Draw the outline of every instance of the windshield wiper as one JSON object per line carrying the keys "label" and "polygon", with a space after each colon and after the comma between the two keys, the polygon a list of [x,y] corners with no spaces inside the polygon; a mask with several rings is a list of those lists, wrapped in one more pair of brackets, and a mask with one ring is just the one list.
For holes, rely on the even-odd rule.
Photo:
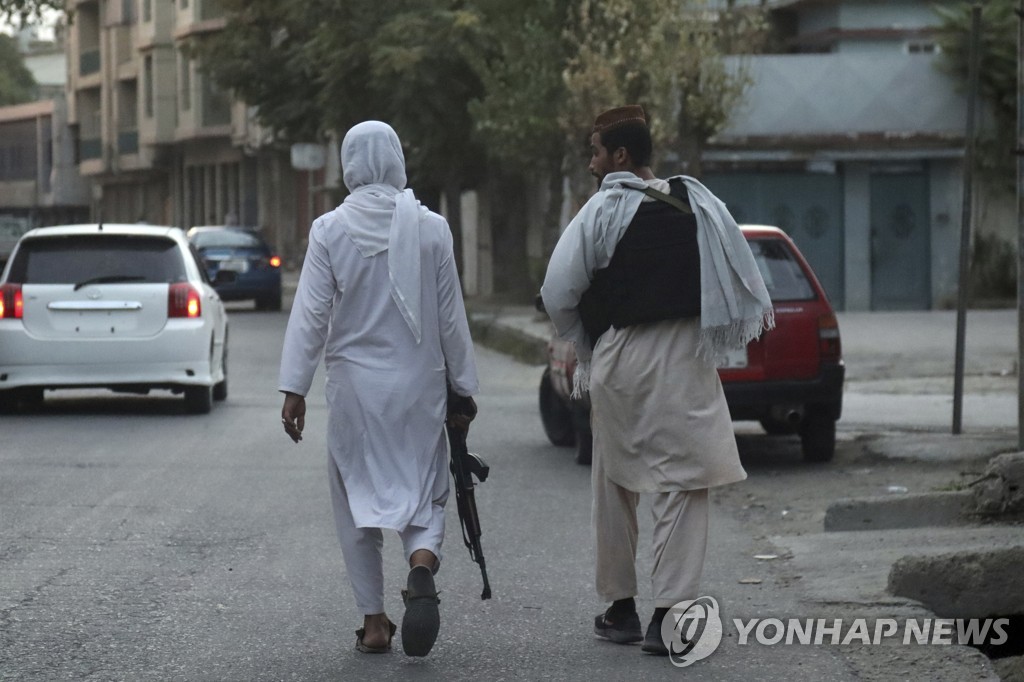
{"label": "windshield wiper", "polygon": [[124,282],[143,281],[147,279],[145,276],[137,275],[106,275],[92,278],[76,283],[73,290],[76,291],[86,286],[94,284],[117,283]]}

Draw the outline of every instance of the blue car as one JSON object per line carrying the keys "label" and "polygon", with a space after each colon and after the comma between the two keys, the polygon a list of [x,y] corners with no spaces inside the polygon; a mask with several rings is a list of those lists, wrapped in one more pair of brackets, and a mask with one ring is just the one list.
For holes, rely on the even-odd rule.
{"label": "blue car", "polygon": [[[208,276],[223,301],[255,300],[257,310],[280,310],[282,306],[281,260],[257,232],[249,228],[229,226],[198,226],[190,229],[187,234],[190,241],[196,249],[205,267]],[[231,272],[233,276],[217,276],[222,273]]]}

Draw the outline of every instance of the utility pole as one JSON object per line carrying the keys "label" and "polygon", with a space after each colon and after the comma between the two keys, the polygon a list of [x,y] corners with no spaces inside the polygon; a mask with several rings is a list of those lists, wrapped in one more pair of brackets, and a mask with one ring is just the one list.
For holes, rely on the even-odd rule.
{"label": "utility pole", "polygon": [[973,182],[975,158],[975,113],[979,87],[981,5],[976,2],[971,5],[971,26],[969,40],[969,57],[963,188],[963,194],[959,267],[959,279],[957,312],[952,433],[956,435],[962,433],[962,410],[963,406],[966,311],[968,300],[970,253],[970,243],[973,209]]}
{"label": "utility pole", "polygon": [[1018,11],[1018,61],[1017,116],[1018,133],[1017,152],[1018,248],[1017,277],[1018,335],[1018,358],[1017,362],[1018,384],[1018,450],[1024,451],[1024,0],[1020,0]]}

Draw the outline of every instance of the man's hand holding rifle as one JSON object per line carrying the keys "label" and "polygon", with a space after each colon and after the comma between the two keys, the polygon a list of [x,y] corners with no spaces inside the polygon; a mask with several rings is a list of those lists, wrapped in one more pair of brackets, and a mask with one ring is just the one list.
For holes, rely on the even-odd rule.
{"label": "man's hand holding rifle", "polygon": [[459,396],[449,390],[447,421],[446,428],[450,445],[450,469],[454,478],[457,508],[463,534],[463,538],[472,560],[480,566],[484,587],[481,595],[481,599],[490,599],[491,591],[486,571],[486,566],[480,541],[482,533],[475,500],[473,476],[480,482],[484,482],[489,474],[489,466],[478,456],[467,451],[466,439],[470,422],[476,417],[477,407],[472,397]]}

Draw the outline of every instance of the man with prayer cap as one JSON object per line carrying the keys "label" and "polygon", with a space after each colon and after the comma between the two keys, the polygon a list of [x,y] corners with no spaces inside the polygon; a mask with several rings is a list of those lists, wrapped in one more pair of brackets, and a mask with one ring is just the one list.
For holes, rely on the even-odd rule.
{"label": "man with prayer cap", "polygon": [[[669,654],[661,632],[664,615],[677,603],[698,598],[708,536],[709,488],[744,480],[728,408],[714,358],[729,348],[741,347],[775,323],[770,300],[746,240],[723,203],[698,181],[685,175],[659,180],[651,170],[652,141],[643,108],[631,104],[599,114],[592,130],[590,172],[599,179],[599,189],[564,230],[551,256],[542,290],[544,305],[561,337],[574,342],[578,361],[574,379],[574,398],[589,390],[593,439],[592,479],[597,593],[612,606],[595,619],[595,635],[622,645],[642,641],[642,651],[659,655]],[[652,495],[654,564],[652,574],[654,613],[644,635],[636,606],[637,507],[641,493]]]}
{"label": "man with prayer cap", "polygon": [[474,355],[453,251],[453,236],[444,218],[420,205],[407,185],[404,157],[397,133],[385,123],[368,120],[349,129],[341,145],[342,176],[350,194],[339,207],[312,222],[309,242],[284,340],[278,389],[285,394],[281,423],[296,444],[301,440],[306,410],[305,401],[322,354],[325,362],[328,417],[328,475],[337,533],[357,605],[365,619],[357,632],[357,649],[367,653],[389,652],[396,627],[385,614],[382,556],[383,528],[398,532],[410,570],[403,596],[402,647],[409,656],[425,656],[433,646],[439,629],[438,599],[433,577],[440,566],[445,504],[449,493],[445,421],[466,432],[477,408],[471,396],[479,390]]}

